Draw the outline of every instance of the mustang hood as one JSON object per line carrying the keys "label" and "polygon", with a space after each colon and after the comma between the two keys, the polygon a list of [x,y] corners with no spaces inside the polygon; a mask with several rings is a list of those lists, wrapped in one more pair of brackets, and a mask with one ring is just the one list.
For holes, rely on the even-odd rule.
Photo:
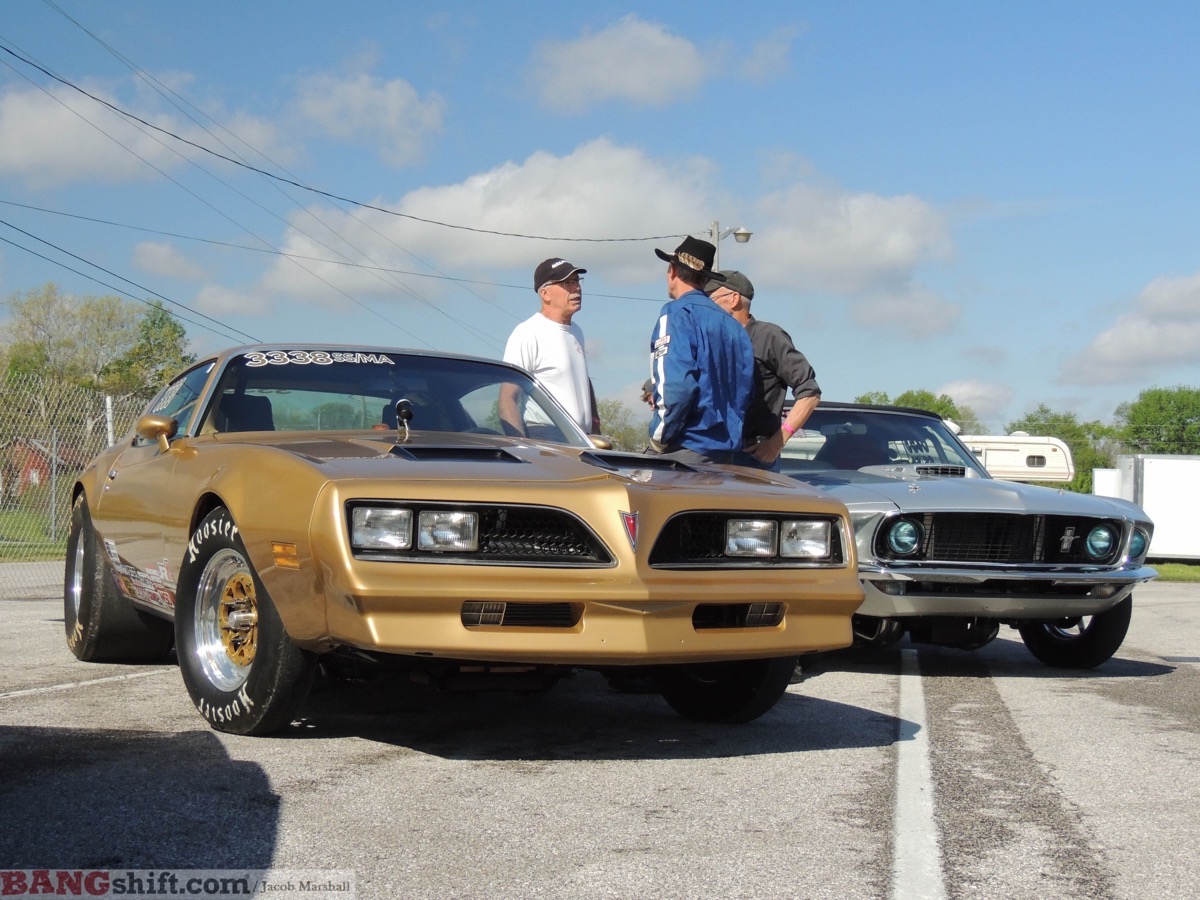
{"label": "mustang hood", "polygon": [[1145,514],[1134,504],[1124,500],[995,479],[917,476],[908,478],[895,478],[864,472],[830,472],[804,474],[803,481],[837,497],[852,511],[866,507],[903,509],[907,512],[941,511],[992,512],[1016,512],[1037,514],[1110,516],[1146,519]]}

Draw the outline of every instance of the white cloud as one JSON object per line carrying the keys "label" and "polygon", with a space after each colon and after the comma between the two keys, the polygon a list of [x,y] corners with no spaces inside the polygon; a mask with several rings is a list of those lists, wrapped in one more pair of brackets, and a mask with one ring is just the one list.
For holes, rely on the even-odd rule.
{"label": "white cloud", "polygon": [[944,219],[929,203],[910,195],[888,197],[871,193],[857,193],[801,181],[759,200],[756,211],[765,221],[754,239],[760,250],[766,245],[766,258],[776,260],[776,267],[793,273],[796,288],[839,293],[854,293],[881,287],[893,287],[907,280],[915,267],[923,261],[948,256],[952,248]]}
{"label": "white cloud", "polygon": [[[294,226],[279,243],[285,253],[329,260],[333,234],[353,260],[411,272],[436,270],[464,277],[496,278],[496,269],[512,271],[512,281],[524,284],[536,260],[558,254],[592,270],[610,284],[660,283],[663,270],[652,249],[674,249],[682,231],[704,234],[716,207],[716,170],[704,157],[661,158],[599,138],[561,157],[543,151],[472,176],[457,184],[417,189],[395,201],[374,200],[402,216],[360,209],[352,215],[318,206],[292,218]],[[847,299],[854,319],[865,327],[891,329],[900,334],[926,336],[954,328],[962,309],[916,282],[917,267],[951,252],[943,220],[932,207],[915,197],[892,197],[815,188],[803,181],[744,208],[754,209],[754,240],[743,249],[729,240],[720,244],[723,262],[740,257],[764,297],[831,292]],[[277,260],[259,285],[267,292],[317,302],[342,302],[330,285],[354,297],[400,296],[409,288],[427,298],[441,289],[430,279],[395,276],[325,262]],[[573,242],[508,239],[482,232],[588,238],[662,236],[652,241]],[[454,230],[432,225],[428,221],[468,225],[480,231]],[[310,215],[324,222],[328,230],[315,230]]]}
{"label": "white cloud", "polygon": [[340,140],[372,145],[387,165],[399,167],[409,164],[421,157],[429,136],[441,132],[444,104],[441,96],[431,92],[423,99],[412,85],[402,79],[385,80],[364,72],[344,77],[328,74],[311,75],[300,81],[293,108],[301,118],[317,126],[325,133]]}
{"label": "white cloud", "polygon": [[939,395],[944,394],[950,396],[957,405],[969,407],[980,421],[998,420],[1013,399],[1014,393],[1009,385],[992,383],[976,380],[962,380],[946,383],[934,392]]}
{"label": "white cloud", "polygon": [[748,80],[758,82],[764,82],[787,72],[792,44],[804,29],[796,26],[783,26],[767,38],[755,43],[741,61],[742,76]]}
{"label": "white cloud", "polygon": [[962,307],[941,298],[933,292],[919,286],[911,286],[892,292],[872,294],[862,298],[851,298],[851,316],[856,325],[865,329],[886,331],[913,337],[930,337],[950,331],[962,316]]}
{"label": "white cloud", "polygon": [[141,242],[133,248],[133,264],[143,271],[156,275],[193,281],[203,280],[205,272],[201,266],[190,260],[172,244],[165,242]]}
{"label": "white cloud", "polygon": [[220,320],[236,314],[259,314],[268,311],[270,305],[265,297],[259,293],[233,290],[216,284],[202,287],[195,298],[194,308],[208,316]]}
{"label": "white cloud", "polygon": [[[159,170],[175,169],[198,152],[162,134],[134,124],[126,118],[75,91],[60,85],[44,89],[10,90],[0,93],[0,174],[22,177],[30,187],[40,188],[55,187],[75,182],[122,183],[160,178]],[[125,101],[103,88],[85,84],[88,92],[130,112],[162,129],[202,145],[215,146],[212,137],[194,125]],[[226,126],[262,151],[287,164],[292,155],[278,145],[278,136],[273,124],[246,115],[233,117]],[[145,93],[138,90],[139,104]]]}
{"label": "white cloud", "polygon": [[1084,350],[1064,361],[1059,381],[1068,384],[1116,384],[1155,379],[1158,373],[1181,365],[1194,365],[1200,357],[1200,273],[1185,277],[1157,279],[1145,287],[1134,302],[1132,310],[1120,316],[1114,324],[1097,335]]}
{"label": "white cloud", "polygon": [[668,31],[664,25],[643,21],[634,14],[630,14],[603,30],[586,34],[573,41],[545,41],[536,48],[529,72],[529,82],[544,107],[560,112],[580,114],[594,104],[611,100],[625,100],[638,105],[660,107],[695,96],[707,75],[705,56],[693,43]]}

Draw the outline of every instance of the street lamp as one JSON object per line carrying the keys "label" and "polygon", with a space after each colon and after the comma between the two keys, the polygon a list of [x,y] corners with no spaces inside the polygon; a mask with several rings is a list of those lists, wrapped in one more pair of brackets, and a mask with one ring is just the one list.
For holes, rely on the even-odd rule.
{"label": "street lamp", "polygon": [[711,224],[710,229],[711,241],[716,249],[714,257],[714,270],[719,269],[719,241],[732,234],[738,243],[748,243],[753,233],[747,229],[740,226],[728,227],[722,230],[715,219]]}

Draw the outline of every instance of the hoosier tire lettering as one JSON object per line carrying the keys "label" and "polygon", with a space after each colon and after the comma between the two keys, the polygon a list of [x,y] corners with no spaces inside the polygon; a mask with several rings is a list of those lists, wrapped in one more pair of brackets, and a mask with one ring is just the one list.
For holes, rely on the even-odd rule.
{"label": "hoosier tire lettering", "polygon": [[315,656],[299,649],[289,638],[273,602],[256,574],[229,511],[218,507],[198,525],[189,542],[189,552],[179,577],[175,623],[178,661],[185,685],[198,711],[216,730],[243,735],[267,734],[289,725],[305,701],[315,672]]}

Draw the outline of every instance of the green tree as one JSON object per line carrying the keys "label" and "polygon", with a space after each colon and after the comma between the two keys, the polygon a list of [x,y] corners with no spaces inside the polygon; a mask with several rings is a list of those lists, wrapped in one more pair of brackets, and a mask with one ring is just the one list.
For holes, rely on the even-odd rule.
{"label": "green tree", "polygon": [[135,343],[138,317],[136,310],[116,296],[77,298],[62,294],[54,283],[48,283],[40,289],[12,295],[8,301],[10,317],[3,327],[9,373],[17,374],[35,374],[61,381],[85,385],[97,384],[103,371]]}
{"label": "green tree", "polygon": [[648,408],[646,416],[640,416],[640,410],[637,414],[618,399],[599,399],[597,403],[603,433],[613,439],[615,449],[630,451],[640,451],[648,444]]}
{"label": "green tree", "polygon": [[1122,404],[1116,409],[1115,418],[1118,438],[1126,450],[1133,453],[1172,454],[1200,454],[1200,388],[1178,386],[1173,388],[1153,388],[1142,391],[1136,401]]}
{"label": "green tree", "polygon": [[952,421],[960,427],[961,434],[975,434],[981,431],[982,427],[974,411],[968,406],[958,404],[947,394],[936,395],[929,390],[908,390],[898,395],[894,400],[890,400],[885,392],[869,392],[856,398],[854,402],[875,405],[890,405],[905,406],[929,411]]}
{"label": "green tree", "polygon": [[145,312],[138,319],[135,343],[130,349],[107,366],[102,373],[102,387],[112,393],[130,394],[149,399],[173,377],[196,360],[195,355],[186,352],[187,339],[186,330],[158,301],[152,301]]}
{"label": "green tree", "polygon": [[1064,486],[1060,483],[1052,486],[1082,493],[1091,493],[1093,484],[1093,468],[1111,468],[1116,464],[1111,445],[1114,429],[1097,421],[1079,423],[1075,412],[1055,412],[1042,403],[1035,411],[1007,425],[1007,432],[1024,431],[1031,435],[1059,438],[1067,444],[1071,451],[1075,470],[1075,478]]}

